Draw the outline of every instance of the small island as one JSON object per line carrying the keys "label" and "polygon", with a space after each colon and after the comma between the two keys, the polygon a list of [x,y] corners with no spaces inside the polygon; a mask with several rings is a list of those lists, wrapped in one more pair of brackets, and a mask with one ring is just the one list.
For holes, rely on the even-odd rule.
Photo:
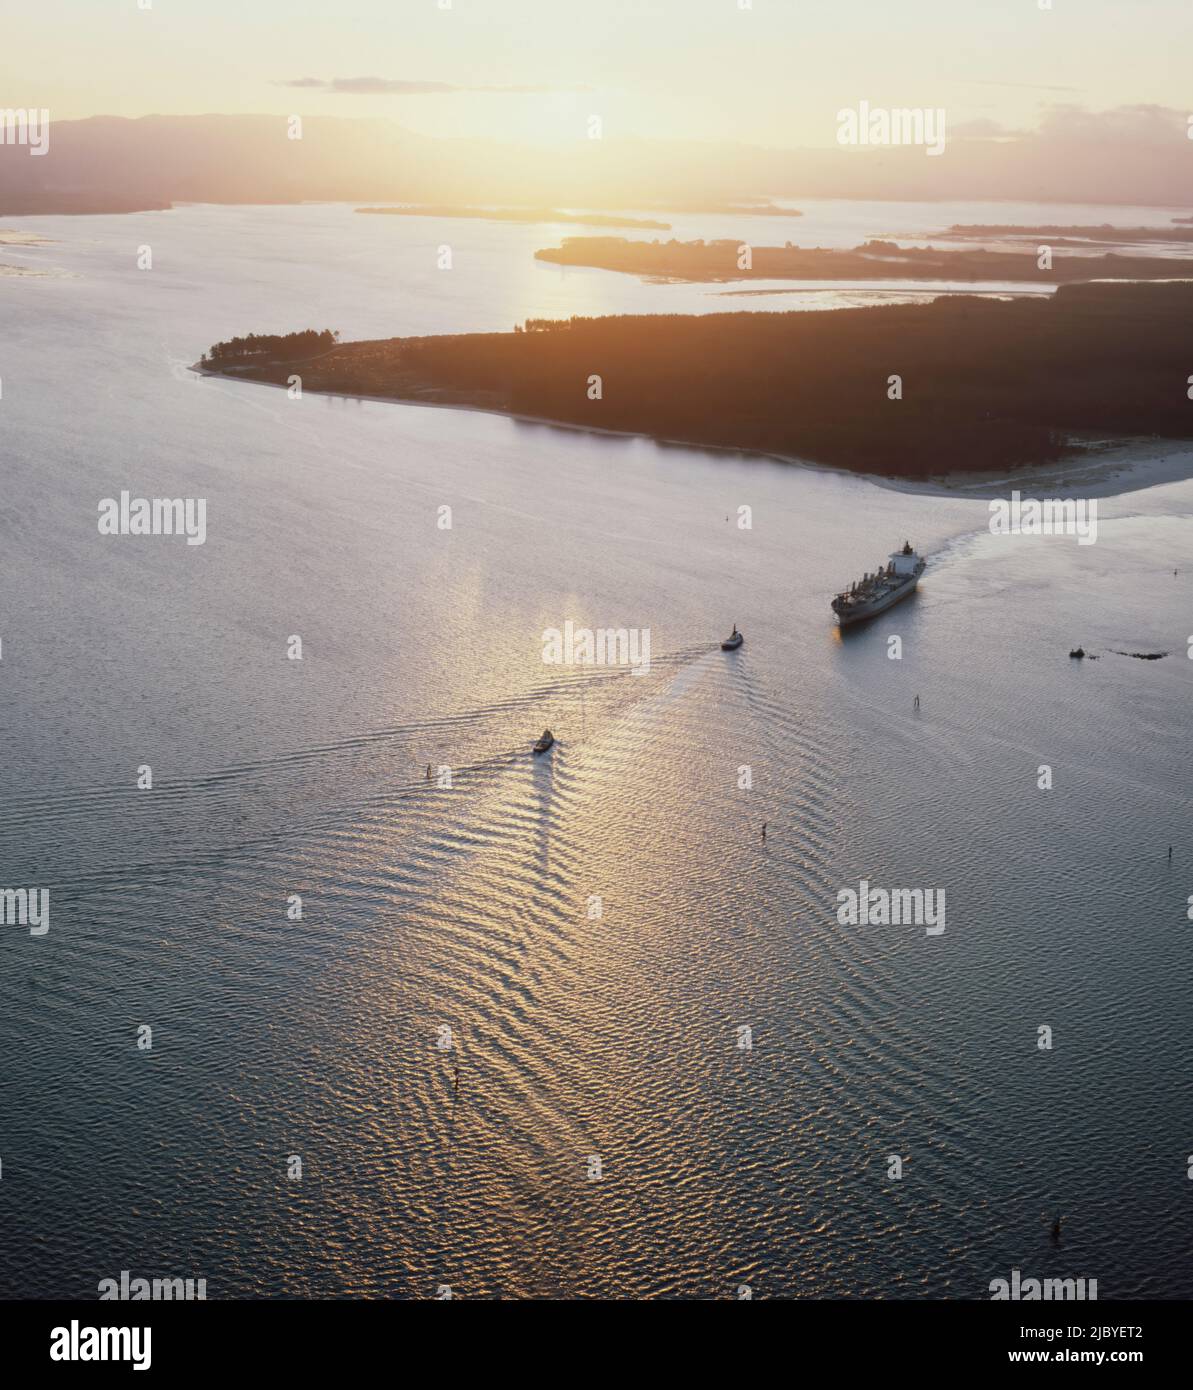
{"label": "small island", "polygon": [[[1093,242],[1123,246],[1157,243],[1180,244],[1193,243],[1193,230],[1178,226],[1166,228],[1120,228],[1109,224],[1087,225],[1083,224],[1063,225],[1052,224],[1036,225],[1006,224],[954,224],[944,232],[932,234],[935,240],[1021,241],[1051,245],[1080,246]],[[1174,224],[1192,220],[1173,218]]]}
{"label": "small island", "polygon": [[[522,205],[497,207],[451,204],[410,204],[357,208],[356,212],[362,214],[473,219],[528,224],[569,224],[585,226],[671,231],[671,222],[648,217],[630,216],[620,210],[602,212],[589,210],[568,212],[557,209]],[[665,215],[711,215],[801,217],[801,211],[780,206],[768,201],[730,201],[720,201],[648,203],[640,210]]]}
{"label": "small island", "polygon": [[[647,435],[656,439],[809,460],[892,477],[925,479],[955,472],[997,472],[1081,453],[1076,436],[1193,438],[1193,407],[1187,398],[1193,283],[1105,284],[1063,285],[1054,295],[1001,299],[946,295],[929,303],[814,312],[651,315],[528,321],[513,331],[338,343],[317,334],[237,339],[215,346],[196,369],[281,385],[297,372],[305,391],[479,408],[571,426]],[[296,341],[320,343],[299,366]],[[273,341],[280,356],[256,350]],[[592,378],[600,377],[600,397],[593,400]]]}
{"label": "small island", "polygon": [[110,215],[172,210],[173,203],[167,200],[97,191],[75,191],[46,188],[34,188],[25,190],[0,190],[0,216],[93,215]]}
{"label": "small island", "polygon": [[770,201],[737,199],[715,200],[672,200],[661,203],[651,203],[643,205],[649,209],[673,214],[696,215],[731,215],[770,216],[794,218],[804,216],[800,210],[781,206]]}
{"label": "small island", "polygon": [[357,208],[356,212],[362,214],[474,219],[511,222],[523,224],[547,224],[554,223],[606,227],[670,230],[672,224],[662,221],[588,212],[570,213],[548,208],[513,207],[492,208],[452,205],[409,205]]}
{"label": "small island", "polygon": [[1146,280],[1170,279],[1193,275],[1193,258],[1117,255],[1055,256],[1048,267],[1041,270],[1034,246],[1030,252],[902,247],[891,241],[873,240],[851,250],[816,248],[752,246],[747,257],[740,240],[689,241],[646,241],[612,237],[566,237],[560,247],[537,250],[536,259],[549,263],[610,270],[656,281],[719,283],[754,279],[841,280],[845,281],[911,279],[920,281],[1069,283],[1099,279]]}

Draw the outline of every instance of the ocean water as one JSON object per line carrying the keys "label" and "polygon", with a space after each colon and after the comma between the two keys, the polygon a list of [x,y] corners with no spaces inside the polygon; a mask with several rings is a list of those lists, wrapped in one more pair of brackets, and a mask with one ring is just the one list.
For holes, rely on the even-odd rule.
{"label": "ocean water", "polygon": [[[1102,499],[1097,539],[991,536],[985,500],[904,491],[826,470],[515,422],[498,416],[286,393],[197,377],[185,370],[213,340],[244,332],[332,326],[347,338],[499,328],[544,314],[776,307],[782,304],[534,264],[545,229],[355,216],[349,208],[195,208],[134,217],[20,219],[48,244],[0,247],[0,261],[30,272],[0,281],[3,608],[0,612],[0,886],[50,889],[50,932],[0,927],[0,1296],[89,1298],[107,1276],[204,1277],[211,1296],[577,1297],[793,1297],[984,1298],[996,1277],[1096,1277],[1101,1298],[1191,1297],[1189,1178],[1193,994],[1191,783],[1193,481]],[[803,218],[821,245],[972,221],[1105,221],[1104,210],[834,204]],[[859,631],[836,631],[828,598],[907,537],[931,558],[919,594]],[[98,535],[97,504],[121,492],[207,499],[207,542]],[[565,624],[650,629],[649,671],[545,665],[542,632]],[[840,924],[837,895],[861,882],[946,892],[946,927]],[[540,761],[528,749],[548,723],[560,742]],[[1118,209],[1113,220],[1139,225],[1169,213]],[[734,622],[747,634],[737,654],[718,649]]]}

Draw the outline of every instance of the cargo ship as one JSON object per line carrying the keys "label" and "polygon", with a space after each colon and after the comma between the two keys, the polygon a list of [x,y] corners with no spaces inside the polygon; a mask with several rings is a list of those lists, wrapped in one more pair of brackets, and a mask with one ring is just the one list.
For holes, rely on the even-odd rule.
{"label": "cargo ship", "polygon": [[841,625],[846,626],[872,617],[892,606],[916,590],[918,581],[926,566],[926,560],[917,554],[908,541],[900,550],[890,555],[888,563],[872,574],[868,573],[848,589],[837,594],[830,603]]}

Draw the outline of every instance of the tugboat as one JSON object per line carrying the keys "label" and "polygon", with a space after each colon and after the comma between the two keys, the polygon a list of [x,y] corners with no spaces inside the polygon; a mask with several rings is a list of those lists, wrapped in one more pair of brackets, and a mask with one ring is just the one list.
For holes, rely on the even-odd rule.
{"label": "tugboat", "polygon": [[536,756],[549,750],[553,745],[555,740],[551,730],[547,728],[533,746],[533,752]]}
{"label": "tugboat", "polygon": [[1071,650],[1069,655],[1071,659],[1084,659],[1086,655],[1083,647],[1079,646],[1076,648]]}
{"label": "tugboat", "polygon": [[883,611],[914,592],[927,562],[905,541],[903,548],[889,556],[888,563],[872,574],[868,573],[859,581],[833,598],[831,606],[842,627],[867,619]]}
{"label": "tugboat", "polygon": [[732,633],[730,637],[722,641],[721,646],[721,650],[735,650],[741,646],[744,640],[743,635],[736,628],[735,624]]}

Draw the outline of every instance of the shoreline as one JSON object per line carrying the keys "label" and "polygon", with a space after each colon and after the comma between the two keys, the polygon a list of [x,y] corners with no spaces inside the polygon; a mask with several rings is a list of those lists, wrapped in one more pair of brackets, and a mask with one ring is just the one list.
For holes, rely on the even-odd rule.
{"label": "shoreline", "polygon": [[970,497],[980,501],[1006,496],[1015,488],[1025,495],[1054,498],[1108,499],[1193,478],[1193,442],[1155,437],[1125,437],[1085,442],[1089,453],[1074,453],[1057,461],[1026,465],[1012,475],[994,478],[959,469],[939,479],[917,480],[893,480],[877,476],[872,479],[880,486],[894,486],[898,491],[941,497]]}
{"label": "shoreline", "polygon": [[[1074,452],[1057,461],[1025,464],[1008,476],[997,478],[960,469],[936,477],[920,479],[864,472],[799,456],[665,438],[644,432],[583,425],[471,402],[318,389],[303,387],[304,394],[392,405],[463,411],[495,416],[523,424],[612,438],[647,440],[661,446],[767,460],[787,466],[837,474],[908,494],[982,500],[1003,496],[1014,489],[1057,497],[1108,498],[1193,478],[1193,442],[1157,437],[1128,437],[1099,440],[1074,438]],[[197,376],[286,390],[286,384],[194,364],[188,369]],[[1078,484],[1073,475],[1091,474],[1090,484]]]}
{"label": "shoreline", "polygon": [[1093,249],[1078,255],[1061,246],[1057,259],[1041,268],[1036,251],[1017,241],[998,243],[1008,249],[990,249],[991,235],[978,243],[967,238],[947,247],[903,245],[900,240],[872,239],[851,248],[752,245],[746,265],[740,259],[742,248],[731,239],[685,241],[584,235],[564,237],[559,246],[536,249],[534,260],[566,268],[588,268],[635,277],[646,283],[747,284],[752,281],[914,281],[965,285],[1008,283],[1032,287],[1048,287],[1108,280],[1136,283],[1189,280],[1193,275],[1190,241],[1176,229],[1171,243],[1151,242],[1149,246],[1175,245],[1186,254],[1168,255],[1150,254],[1129,241],[1092,243]]}

